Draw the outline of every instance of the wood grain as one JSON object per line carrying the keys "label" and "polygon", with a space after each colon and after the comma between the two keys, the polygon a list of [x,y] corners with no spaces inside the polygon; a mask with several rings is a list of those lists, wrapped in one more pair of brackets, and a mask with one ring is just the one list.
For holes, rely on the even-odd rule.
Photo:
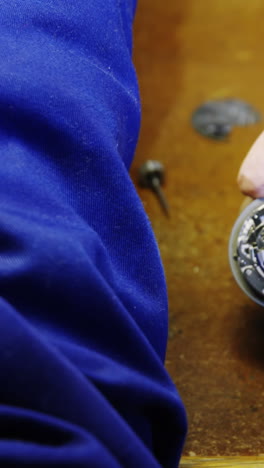
{"label": "wood grain", "polygon": [[210,458],[188,457],[183,457],[180,464],[180,468],[240,468],[238,467],[245,468],[251,468],[255,467],[260,468],[264,468],[264,457],[253,456],[249,457],[224,457]]}

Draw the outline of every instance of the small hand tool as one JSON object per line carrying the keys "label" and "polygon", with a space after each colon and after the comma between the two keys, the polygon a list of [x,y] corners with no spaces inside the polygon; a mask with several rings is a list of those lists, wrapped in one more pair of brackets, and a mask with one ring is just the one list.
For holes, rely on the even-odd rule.
{"label": "small hand tool", "polygon": [[154,192],[158,198],[161,205],[166,215],[169,217],[169,209],[167,201],[162,190],[161,186],[164,182],[164,177],[165,173],[164,166],[158,161],[148,160],[140,167],[139,172],[139,183],[142,187],[151,188]]}

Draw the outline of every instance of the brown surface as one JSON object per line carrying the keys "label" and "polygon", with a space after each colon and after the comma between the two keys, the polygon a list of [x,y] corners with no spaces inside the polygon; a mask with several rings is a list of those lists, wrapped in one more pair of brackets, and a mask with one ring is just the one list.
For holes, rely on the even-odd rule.
{"label": "brown surface", "polygon": [[247,468],[264,468],[264,458],[259,456],[251,456],[249,457],[226,457],[210,458],[188,457],[184,457],[181,459],[180,468],[242,468],[240,467]]}
{"label": "brown surface", "polygon": [[189,418],[189,435],[184,452],[203,456],[259,454],[264,452],[264,409],[263,405],[264,387],[264,310],[255,304],[240,291],[230,273],[227,255],[228,237],[243,198],[236,187],[236,175],[243,157],[262,128],[262,124],[235,130],[228,142],[214,142],[199,136],[191,127],[189,122],[192,110],[204,100],[229,96],[245,99],[264,113],[264,26],[264,0],[213,0],[140,0],[135,25],[135,62],[139,79],[143,104],[143,124],[137,153],[131,173],[135,180],[136,170],[145,159],[158,159],[166,165],[168,177],[165,192],[171,207],[171,220],[165,218],[152,193],[144,189],[139,192],[152,223],[160,248],[167,277],[170,308],[170,336],[166,365],[178,388],[186,406]]}

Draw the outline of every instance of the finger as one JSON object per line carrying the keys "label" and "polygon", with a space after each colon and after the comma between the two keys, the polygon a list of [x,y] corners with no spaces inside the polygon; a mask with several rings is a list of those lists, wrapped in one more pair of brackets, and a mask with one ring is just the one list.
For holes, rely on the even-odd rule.
{"label": "finger", "polygon": [[237,181],[239,188],[243,194],[253,198],[260,198],[264,197],[264,132],[262,132],[253,145],[242,163],[238,174]]}

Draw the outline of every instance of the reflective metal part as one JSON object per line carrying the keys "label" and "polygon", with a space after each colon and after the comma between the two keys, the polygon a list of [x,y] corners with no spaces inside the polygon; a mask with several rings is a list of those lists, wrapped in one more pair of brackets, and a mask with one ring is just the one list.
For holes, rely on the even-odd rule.
{"label": "reflective metal part", "polygon": [[229,248],[229,255],[230,265],[234,276],[242,290],[257,303],[264,306],[264,199],[257,199],[245,208],[237,220],[234,226],[230,237]]}
{"label": "reflective metal part", "polygon": [[148,160],[140,167],[139,172],[139,183],[142,187],[151,188],[154,192],[158,198],[161,205],[166,215],[169,216],[169,208],[168,203],[162,190],[161,186],[164,182],[164,174],[165,176],[164,166],[158,161]]}
{"label": "reflective metal part", "polygon": [[230,99],[225,99],[205,102],[205,103],[195,110],[192,116],[192,125],[198,132],[204,136],[218,140],[225,139],[230,133],[234,126],[244,126],[253,124],[261,120],[261,114],[250,105],[243,101],[229,98]]}

